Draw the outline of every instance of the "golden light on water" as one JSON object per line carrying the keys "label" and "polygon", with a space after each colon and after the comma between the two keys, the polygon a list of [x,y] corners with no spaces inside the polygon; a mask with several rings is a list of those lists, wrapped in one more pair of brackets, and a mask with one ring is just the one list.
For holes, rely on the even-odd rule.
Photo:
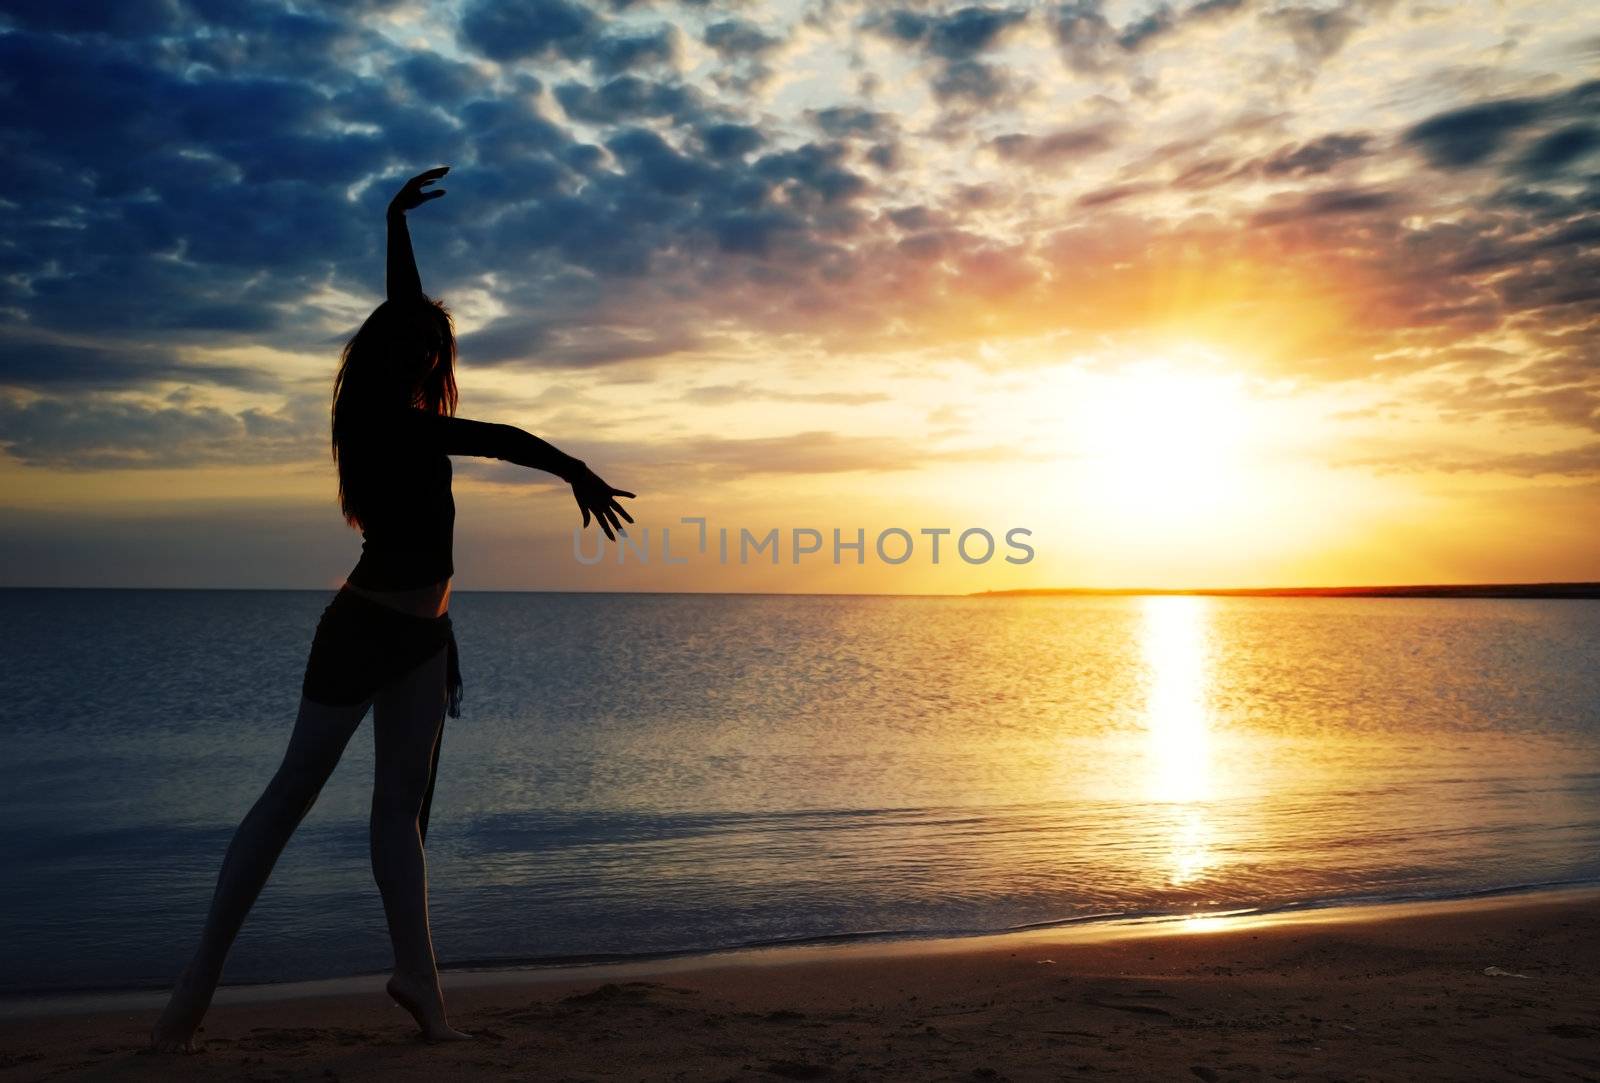
{"label": "golden light on water", "polygon": [[1213,794],[1213,767],[1208,700],[1209,664],[1208,631],[1210,607],[1208,598],[1170,596],[1143,598],[1141,635],[1146,691],[1144,715],[1147,767],[1145,775],[1147,800],[1169,806],[1168,881],[1176,886],[1195,880],[1216,863],[1212,852],[1213,830],[1203,805]]}
{"label": "golden light on water", "polygon": [[1216,863],[1211,849],[1212,835],[1211,825],[1202,811],[1191,808],[1185,808],[1178,812],[1171,830],[1170,869],[1168,880],[1172,885],[1184,885],[1198,878]]}
{"label": "golden light on water", "polygon": [[1164,596],[1142,598],[1142,642],[1146,687],[1144,722],[1149,738],[1147,750],[1150,761],[1147,796],[1154,801],[1185,803],[1207,799],[1211,794],[1210,734],[1207,701],[1208,664],[1206,639],[1208,600],[1200,597]]}

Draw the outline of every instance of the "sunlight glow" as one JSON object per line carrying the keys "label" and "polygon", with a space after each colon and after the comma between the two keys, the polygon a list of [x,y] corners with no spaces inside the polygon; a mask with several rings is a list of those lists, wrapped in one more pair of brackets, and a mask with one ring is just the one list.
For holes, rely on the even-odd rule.
{"label": "sunlight glow", "polygon": [[1142,642],[1148,691],[1145,714],[1151,760],[1148,796],[1153,800],[1182,804],[1210,797],[1210,755],[1208,730],[1206,632],[1209,598],[1182,596],[1153,596],[1143,598]]}
{"label": "sunlight glow", "polygon": [[1207,634],[1210,599],[1198,597],[1156,596],[1142,599],[1142,642],[1148,690],[1144,718],[1148,743],[1147,798],[1172,805],[1168,856],[1169,882],[1178,886],[1195,880],[1216,863],[1211,848],[1213,829],[1200,803],[1212,797],[1212,761],[1207,700],[1208,677]]}
{"label": "sunlight glow", "polygon": [[1150,525],[1182,522],[1204,514],[1220,514],[1246,502],[1252,496],[1247,461],[1256,421],[1239,374],[1183,368],[1161,360],[1127,365],[1090,386],[1072,438],[1088,472],[1095,478],[1101,508]]}

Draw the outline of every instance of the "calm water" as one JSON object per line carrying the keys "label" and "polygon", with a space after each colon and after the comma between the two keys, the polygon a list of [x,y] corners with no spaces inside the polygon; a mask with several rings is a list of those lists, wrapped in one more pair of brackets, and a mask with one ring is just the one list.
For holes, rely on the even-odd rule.
{"label": "calm water", "polygon": [[[448,720],[429,851],[436,946],[446,965],[695,949],[834,935],[962,933],[1097,916],[1455,893],[1600,876],[1600,602],[1574,601],[1198,599],[997,599],[461,594],[452,601],[468,690],[464,718]],[[7,752],[0,806],[0,991],[162,984],[174,975],[196,935],[228,836],[276,765],[292,721],[305,654],[327,592],[1,591],[0,727]],[[366,818],[373,761],[369,718],[260,899],[228,964],[229,982],[305,978],[378,970],[390,963],[381,906],[367,866]]]}

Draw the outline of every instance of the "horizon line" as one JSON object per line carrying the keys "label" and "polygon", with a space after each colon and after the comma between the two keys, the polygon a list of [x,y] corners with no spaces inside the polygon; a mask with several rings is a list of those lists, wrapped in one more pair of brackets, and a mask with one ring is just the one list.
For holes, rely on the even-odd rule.
{"label": "horizon line", "polygon": [[[1334,586],[1207,587],[1039,587],[957,592],[864,592],[665,590],[600,590],[520,588],[452,588],[451,594],[495,593],[700,596],[769,597],[937,597],[964,598],[1053,597],[1221,596],[1244,597],[1415,597],[1548,598],[1600,599],[1600,581],[1555,581],[1417,584],[1413,583]],[[293,587],[240,586],[42,585],[0,584],[0,590],[104,590],[258,592],[314,592],[337,591],[339,586]]]}
{"label": "horizon line", "polygon": [[1418,584],[1414,583],[1347,586],[1312,586],[1163,588],[1151,587],[1103,588],[1098,587],[1026,588],[978,592],[973,596],[1201,596],[1352,597],[1541,597],[1600,598],[1600,581],[1557,581]]}

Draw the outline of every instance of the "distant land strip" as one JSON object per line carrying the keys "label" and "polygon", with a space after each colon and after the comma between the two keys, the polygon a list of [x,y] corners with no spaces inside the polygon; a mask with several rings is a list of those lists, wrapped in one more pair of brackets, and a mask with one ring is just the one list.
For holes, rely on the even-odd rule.
{"label": "distant land strip", "polygon": [[1600,599],[1600,582],[1558,582],[1551,583],[1405,585],[1375,586],[1182,589],[1142,588],[1044,588],[975,592],[972,597],[1126,596],[1338,597],[1417,598]]}

